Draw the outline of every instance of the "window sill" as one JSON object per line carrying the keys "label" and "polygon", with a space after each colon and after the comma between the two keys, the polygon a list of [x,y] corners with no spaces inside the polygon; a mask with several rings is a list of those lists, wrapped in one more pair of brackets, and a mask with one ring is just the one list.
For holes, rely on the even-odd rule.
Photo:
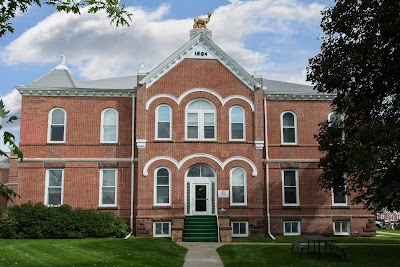
{"label": "window sill", "polygon": [[332,204],[331,209],[350,209],[350,206],[346,205],[340,206],[342,205],[333,205]]}
{"label": "window sill", "polygon": [[46,145],[66,145],[66,142],[47,142]]}
{"label": "window sill", "polygon": [[296,209],[300,210],[302,208],[299,206],[284,206],[283,204],[282,208],[285,209],[295,209],[296,211]]}
{"label": "window sill", "polygon": [[153,211],[155,209],[172,209],[172,205],[167,205],[169,206],[165,205],[153,205],[153,209],[152,207]]}
{"label": "window sill", "polygon": [[247,208],[247,204],[230,204],[229,208],[232,209],[234,209]]}
{"label": "window sill", "polygon": [[282,144],[279,146],[284,147],[298,147],[300,146],[296,143],[297,144]]}
{"label": "window sill", "polygon": [[162,139],[155,139],[154,138],[153,143],[175,143],[175,141],[170,139],[164,139],[166,140]]}

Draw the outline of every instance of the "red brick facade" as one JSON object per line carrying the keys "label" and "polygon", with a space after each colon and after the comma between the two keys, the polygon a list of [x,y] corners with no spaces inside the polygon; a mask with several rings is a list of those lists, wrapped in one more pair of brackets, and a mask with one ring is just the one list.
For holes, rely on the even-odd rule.
{"label": "red brick facade", "polygon": [[[132,219],[133,233],[137,236],[153,236],[153,222],[171,222],[172,238],[181,241],[183,217],[194,214],[190,200],[192,184],[196,184],[195,180],[188,178],[188,171],[198,163],[210,167],[215,173],[206,190],[211,190],[211,181],[215,183],[215,195],[208,194],[217,203],[209,204],[219,218],[221,229],[225,229],[225,234],[220,234],[223,240],[230,241],[231,222],[246,222],[249,236],[279,235],[284,233],[284,221],[300,222],[298,233],[313,233],[334,234],[334,221],[349,222],[348,235],[373,235],[369,219],[374,217],[361,206],[351,205],[351,197],[345,206],[333,206],[331,194],[320,189],[318,182],[320,171],[317,166],[320,153],[313,135],[318,131],[318,123],[327,119],[330,109],[330,100],[318,99],[314,91],[312,100],[294,95],[270,96],[268,92],[269,85],[266,80],[252,78],[258,85],[252,87],[245,83],[245,76],[236,75],[227,65],[217,58],[199,59],[189,57],[180,61],[150,84],[140,82],[146,75],[138,75],[134,95],[105,96],[98,92],[80,89],[80,93],[74,95],[62,88],[62,93],[43,96],[38,93],[26,94],[27,88],[20,89],[22,94],[21,145],[26,160],[14,167],[9,182],[16,185],[15,189],[21,197],[15,203],[34,202],[45,202],[46,186],[46,169],[64,169],[63,203],[76,207],[111,210],[127,220]],[[215,140],[187,140],[187,106],[196,99],[206,100],[215,107]],[[239,167],[246,172],[245,180],[246,200],[244,205],[230,205],[230,199],[216,198],[217,190],[231,190],[230,174],[234,167]],[[105,169],[117,169],[116,205],[109,207],[100,206],[100,172]],[[48,143],[49,113],[53,108],[61,108],[66,111],[65,143]],[[114,108],[118,113],[118,143],[101,143],[101,113],[108,108]],[[298,177],[298,206],[283,206],[283,193],[282,170],[296,170]],[[289,110],[297,115],[297,145],[281,145],[281,113]],[[156,171],[161,167],[168,169],[170,173],[170,205],[155,204],[155,183]],[[157,140],[156,135],[156,110],[161,104],[170,106],[172,135],[169,140]],[[241,106],[245,115],[245,139],[241,141],[230,141],[230,109],[234,106]],[[133,211],[131,207],[131,184],[134,180]]]}

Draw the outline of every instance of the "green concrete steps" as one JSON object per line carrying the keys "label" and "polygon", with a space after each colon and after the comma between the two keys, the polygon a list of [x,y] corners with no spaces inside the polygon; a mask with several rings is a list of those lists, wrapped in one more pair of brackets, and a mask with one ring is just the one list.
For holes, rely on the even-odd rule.
{"label": "green concrete steps", "polygon": [[218,242],[218,229],[216,216],[207,216],[186,216],[184,220],[183,241],[186,242]]}

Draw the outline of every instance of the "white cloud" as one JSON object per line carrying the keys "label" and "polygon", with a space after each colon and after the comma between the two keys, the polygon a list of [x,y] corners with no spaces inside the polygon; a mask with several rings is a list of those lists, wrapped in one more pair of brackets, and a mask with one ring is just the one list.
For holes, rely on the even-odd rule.
{"label": "white cloud", "polygon": [[5,106],[5,110],[9,110],[10,112],[6,118],[2,118],[1,121],[2,127],[3,125],[3,130],[10,131],[14,131],[20,128],[20,121],[19,119],[15,121],[12,123],[6,123],[9,117],[14,115],[18,118],[20,118],[21,114],[21,96],[18,91],[15,89],[11,91],[11,92],[4,96],[0,96],[1,100],[2,99]]}

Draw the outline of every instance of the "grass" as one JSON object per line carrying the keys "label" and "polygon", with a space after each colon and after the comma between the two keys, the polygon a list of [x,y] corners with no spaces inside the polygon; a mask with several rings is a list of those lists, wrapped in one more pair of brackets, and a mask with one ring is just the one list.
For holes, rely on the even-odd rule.
{"label": "grass", "polygon": [[41,240],[12,240],[0,239],[0,266],[50,266],[54,267],[69,266],[170,266],[182,266],[184,262],[184,257],[187,250],[168,239],[151,238],[153,239],[127,239],[129,240],[111,238],[101,239],[51,240],[47,239]]}
{"label": "grass", "polygon": [[[398,254],[400,249],[400,245],[374,246],[376,245],[364,246],[350,245],[346,253],[347,259],[346,261],[340,251],[334,251],[334,255],[324,254],[319,258],[317,255],[311,254],[308,255],[306,249],[303,253],[302,259],[296,254],[291,253],[291,246],[267,245],[256,245],[252,246],[240,245],[225,245],[217,249],[225,267],[246,266],[314,266],[372,266],[398,266]],[[299,254],[299,249],[295,251]]]}
{"label": "grass", "polygon": [[[357,237],[335,236],[334,238],[336,242],[341,243],[371,243],[394,244],[400,244],[400,235],[379,234],[375,237]],[[307,241],[300,236],[275,236],[275,240],[265,237],[261,238],[234,238],[232,242],[241,242],[245,243],[252,242],[259,243],[257,242],[264,243],[289,243],[294,241],[303,243]]]}

